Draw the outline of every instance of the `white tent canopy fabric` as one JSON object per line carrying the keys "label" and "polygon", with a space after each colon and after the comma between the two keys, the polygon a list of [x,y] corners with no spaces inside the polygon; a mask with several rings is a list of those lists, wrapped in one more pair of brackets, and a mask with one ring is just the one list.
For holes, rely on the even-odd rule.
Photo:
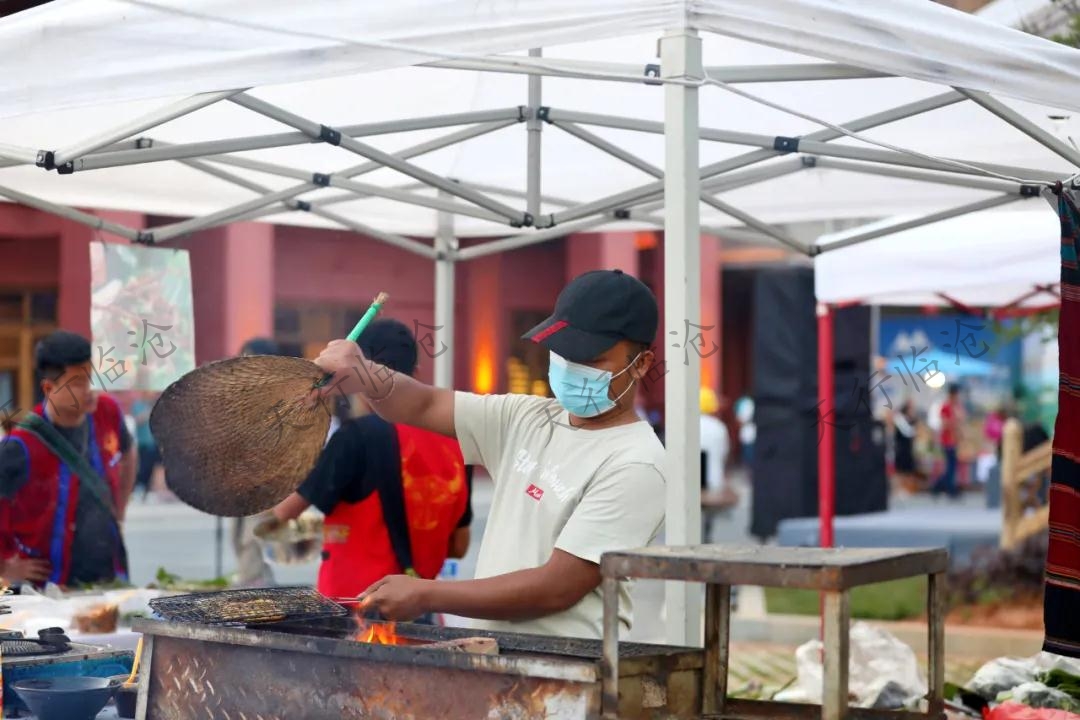
{"label": "white tent canopy fabric", "polygon": [[[491,132],[410,160],[422,169],[484,188],[505,206],[524,211],[527,187],[526,124],[516,122],[518,106],[528,104],[525,76],[401,65],[546,46],[545,55],[639,77],[656,58],[657,35],[682,24],[770,44],[762,45],[706,33],[703,60],[711,76],[725,76],[723,69],[813,63],[825,58],[912,76],[741,85],[760,96],[838,124],[945,93],[951,83],[1043,103],[1008,100],[1008,105],[1050,134],[1060,130],[1050,118],[1065,112],[1052,105],[1078,107],[1079,52],[921,0],[885,3],[832,0],[785,0],[781,2],[490,2],[482,4],[432,0],[392,3],[225,1],[60,0],[0,21],[0,117],[1,142],[28,152],[61,150],[193,94],[257,86],[250,94],[319,124],[366,125],[459,113],[505,113]],[[658,169],[663,167],[663,88],[634,83],[544,78],[541,102],[560,124],[543,128],[541,189],[551,200],[540,207],[542,214],[623,192],[656,179],[561,129],[569,122]],[[935,212],[988,198],[994,191],[864,174],[823,166],[791,172],[791,157],[772,159],[753,168],[782,179],[719,192],[722,200],[769,224]],[[0,185],[65,205],[142,211],[159,215],[200,216],[249,201],[254,191],[174,161],[83,171],[63,177],[30,165],[0,169]],[[867,136],[932,155],[975,159],[1067,176],[1070,163],[968,100],[869,129]],[[702,165],[745,154],[782,136],[805,136],[821,127],[711,86],[699,92],[701,126],[728,131],[724,138],[748,143],[702,142]],[[292,128],[224,100],[138,134],[159,143],[188,143],[289,132]],[[364,161],[339,147],[307,143],[239,153],[240,160],[274,163],[290,176],[216,166],[269,191],[280,191],[317,172],[327,174]],[[438,224],[437,211],[428,205],[370,196],[332,205],[338,216],[391,233],[432,237]],[[452,126],[360,137],[384,152],[396,152],[462,130]],[[476,212],[454,218],[458,236],[498,236],[513,233],[507,218]],[[391,186],[432,200],[436,194],[393,169],[353,178],[368,185]],[[582,113],[654,123],[650,133],[581,122]],[[294,212],[261,216],[274,222],[337,227],[322,214]],[[724,211],[702,204],[702,223],[713,231],[744,224]],[[343,195],[337,187],[298,195],[304,201]],[[643,212],[623,227],[654,227],[656,219]],[[844,138],[832,142],[841,154],[867,145]]]}
{"label": "white tent canopy fabric", "polygon": [[[814,259],[817,300],[828,303],[860,302],[865,304],[908,306],[947,305],[955,302],[973,308],[1006,306],[1018,301],[1019,307],[1040,307],[1054,303],[1054,295],[1032,289],[1057,285],[1060,278],[1060,226],[1055,214],[1040,202],[1029,210],[976,213],[901,232],[863,243],[823,253]],[[822,248],[851,234],[837,233],[819,238]],[[890,224],[904,218],[892,218]]]}
{"label": "white tent canopy fabric", "polygon": [[1080,111],[1080,98],[1068,89],[1080,80],[1080,70],[1069,50],[929,2],[908,0],[884,3],[861,0],[572,0],[496,0],[480,3],[451,0],[401,0],[391,3],[358,3],[347,0],[309,0],[300,4],[286,0],[59,0],[13,17],[0,25],[0,95],[5,115],[58,109],[64,107],[320,79],[471,55],[483,55],[636,34],[656,34],[685,27],[725,35],[822,58],[941,84],[992,92],[1047,105],[1063,104]]}

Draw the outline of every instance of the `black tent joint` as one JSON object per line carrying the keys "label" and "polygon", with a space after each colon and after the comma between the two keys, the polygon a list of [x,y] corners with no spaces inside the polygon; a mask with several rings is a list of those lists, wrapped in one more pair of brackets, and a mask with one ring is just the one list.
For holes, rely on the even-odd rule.
{"label": "black tent joint", "polygon": [[774,138],[773,149],[785,153],[798,152],[799,148],[800,138],[793,137],[778,136]]}
{"label": "black tent joint", "polygon": [[325,125],[320,125],[319,139],[324,142],[336,146],[340,145],[341,139],[341,135],[340,131]]}

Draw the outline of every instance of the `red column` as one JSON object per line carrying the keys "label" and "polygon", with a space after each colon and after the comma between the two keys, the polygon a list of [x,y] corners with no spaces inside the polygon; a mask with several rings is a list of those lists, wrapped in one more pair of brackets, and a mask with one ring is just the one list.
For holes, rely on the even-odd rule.
{"label": "red column", "polygon": [[817,304],[818,332],[818,393],[819,397],[817,413],[818,428],[821,438],[818,448],[819,519],[819,544],[823,547],[833,547],[834,537],[835,471],[834,434],[834,375],[833,314],[829,305]]}
{"label": "red column", "polygon": [[249,222],[228,225],[224,229],[224,264],[223,283],[224,301],[220,310],[224,313],[222,322],[224,351],[228,355],[238,354],[244,342],[255,337],[274,337],[274,225]]}
{"label": "red column", "polygon": [[639,278],[638,248],[635,242],[636,232],[608,232],[575,234],[568,237],[566,243],[566,277],[567,281],[587,271],[602,269],[620,269],[629,274]]}

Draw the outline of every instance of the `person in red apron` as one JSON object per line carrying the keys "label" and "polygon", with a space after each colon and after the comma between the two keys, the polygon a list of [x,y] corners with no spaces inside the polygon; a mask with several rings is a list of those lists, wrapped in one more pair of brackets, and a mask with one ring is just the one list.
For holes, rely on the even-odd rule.
{"label": "person in red apron", "polygon": [[134,485],[137,453],[117,401],[92,389],[94,374],[89,340],[75,333],[56,331],[42,340],[36,351],[36,366],[45,400],[31,411],[22,413],[18,423],[0,445],[0,556],[7,579],[74,587],[127,579],[127,558],[121,531],[125,508]]}
{"label": "person in red apron", "polygon": [[[430,431],[384,421],[373,412],[344,422],[331,437],[314,470],[298,490],[274,509],[274,515],[280,522],[295,518],[312,505],[325,513],[323,555],[317,589],[329,597],[357,597],[373,583],[389,575],[408,574],[430,579],[438,575],[447,557],[463,558],[468,546],[471,517],[471,468],[466,468],[457,441]],[[394,372],[412,376],[417,366],[417,343],[407,326],[391,318],[373,321],[358,341],[366,356],[376,358]]]}

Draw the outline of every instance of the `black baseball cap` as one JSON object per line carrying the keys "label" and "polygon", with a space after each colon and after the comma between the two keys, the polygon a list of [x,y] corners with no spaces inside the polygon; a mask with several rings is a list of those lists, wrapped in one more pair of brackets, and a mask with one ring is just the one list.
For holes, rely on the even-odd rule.
{"label": "black baseball cap", "polygon": [[658,326],[658,304],[652,291],[636,278],[617,269],[589,271],[575,278],[559,293],[552,315],[521,337],[540,344],[571,362],[586,363],[596,358],[621,340],[628,340],[649,345],[654,341]]}

